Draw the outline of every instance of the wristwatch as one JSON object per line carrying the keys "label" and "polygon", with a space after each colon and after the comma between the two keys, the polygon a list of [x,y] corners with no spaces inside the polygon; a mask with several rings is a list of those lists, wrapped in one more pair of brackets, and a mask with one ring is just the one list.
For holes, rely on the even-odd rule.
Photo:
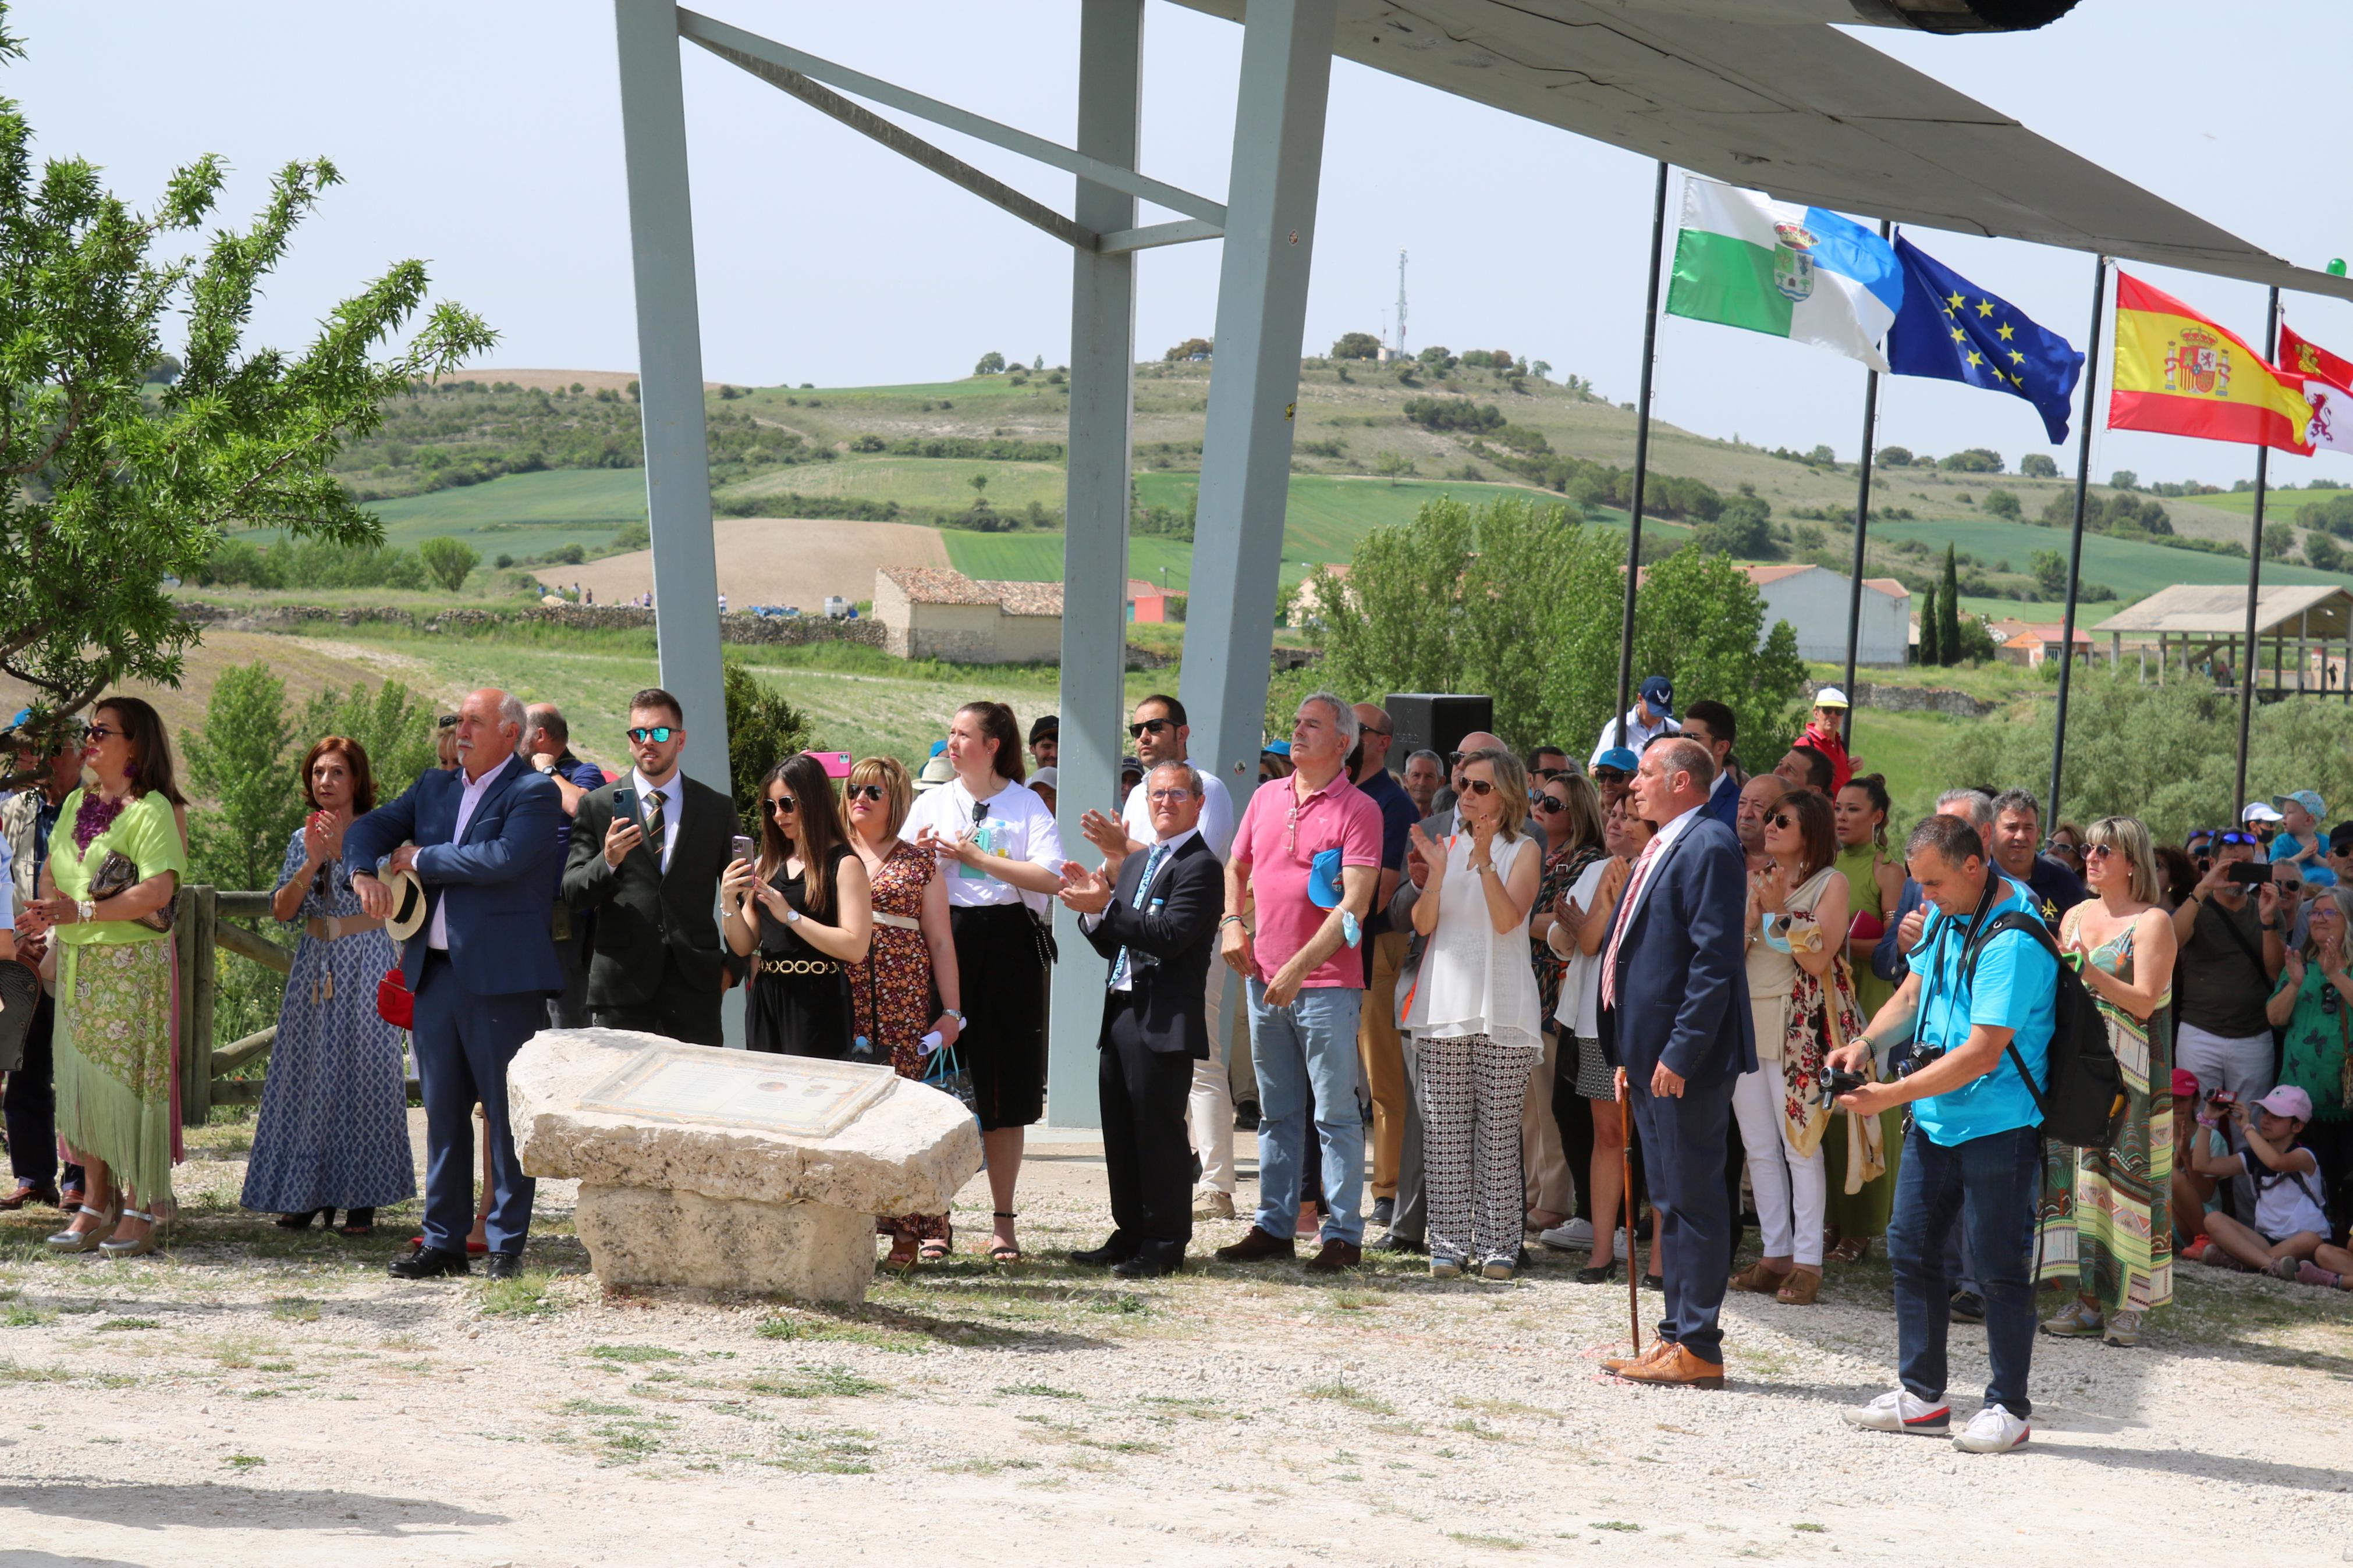
{"label": "wristwatch", "polygon": [[788,906],[784,914],[784,920],[786,924],[798,924],[802,918],[800,911]]}
{"label": "wristwatch", "polygon": [[960,1029],[965,1026],[966,1022],[965,1015],[955,1008],[943,1008],[944,1016],[954,1018]]}
{"label": "wristwatch", "polygon": [[554,776],[557,774],[559,770],[556,764],[552,763],[535,770],[544,776]]}

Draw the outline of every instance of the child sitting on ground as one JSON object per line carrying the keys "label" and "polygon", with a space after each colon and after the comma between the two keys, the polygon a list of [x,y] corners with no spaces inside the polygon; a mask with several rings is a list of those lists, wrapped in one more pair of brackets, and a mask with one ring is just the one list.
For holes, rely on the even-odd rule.
{"label": "child sitting on ground", "polygon": [[[2313,1113],[2309,1096],[2301,1088],[2281,1084],[2255,1103],[2261,1117],[2251,1117],[2244,1103],[2232,1103],[2231,1112],[2245,1146],[2242,1152],[2216,1155],[2195,1146],[2191,1154],[2198,1173],[2217,1177],[2253,1176],[2257,1192],[2253,1226],[2219,1212],[2206,1215],[2207,1262],[2269,1273],[2284,1280],[2298,1279],[2299,1264],[2312,1258],[2332,1232],[2320,1197],[2323,1188],[2316,1157],[2298,1142]],[[2211,1102],[2202,1122],[2214,1116]]]}

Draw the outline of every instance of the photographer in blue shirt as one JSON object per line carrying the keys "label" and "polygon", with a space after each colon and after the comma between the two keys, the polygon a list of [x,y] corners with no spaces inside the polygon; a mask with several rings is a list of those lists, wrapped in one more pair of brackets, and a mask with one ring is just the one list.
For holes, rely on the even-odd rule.
{"label": "photographer in blue shirt", "polygon": [[1867,1072],[1874,1038],[1914,1038],[1893,1082],[1866,1084],[1839,1097],[1838,1107],[1868,1116],[1902,1103],[1913,1107],[1886,1242],[1894,1277],[1902,1387],[1848,1415],[1851,1423],[1869,1429],[1940,1435],[1952,1429],[1945,1397],[1948,1319],[1946,1242],[1957,1224],[1965,1228],[1982,1289],[1991,1374],[1982,1409],[1953,1440],[1967,1452],[2002,1452],[2023,1446],[2029,1434],[2027,1384],[2035,1332],[2031,1261],[2034,1212],[2042,1169],[2040,1112],[2018,1061],[2042,1088],[2055,1021],[2056,959],[2031,932],[2007,929],[1986,941],[1967,974],[1961,963],[1973,933],[2006,912],[2036,913],[2035,895],[1991,864],[1977,829],[1966,819],[1940,815],[1919,823],[1906,843],[1907,869],[1932,911],[1908,957],[1910,973],[1861,1039],[1830,1055],[1831,1068],[1852,1075]]}

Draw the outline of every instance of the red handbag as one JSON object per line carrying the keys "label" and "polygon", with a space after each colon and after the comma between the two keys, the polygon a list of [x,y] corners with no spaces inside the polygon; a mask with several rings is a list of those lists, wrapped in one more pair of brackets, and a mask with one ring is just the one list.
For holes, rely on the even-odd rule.
{"label": "red handbag", "polygon": [[376,1005],[380,1017],[388,1024],[404,1030],[413,1030],[415,999],[406,982],[404,970],[393,968],[380,980],[376,995]]}

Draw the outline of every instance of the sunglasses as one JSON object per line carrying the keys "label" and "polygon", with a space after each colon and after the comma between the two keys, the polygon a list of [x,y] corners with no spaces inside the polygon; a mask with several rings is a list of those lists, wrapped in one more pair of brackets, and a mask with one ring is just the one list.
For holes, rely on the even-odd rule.
{"label": "sunglasses", "polygon": [[1132,739],[1140,739],[1147,733],[1156,734],[1164,731],[1172,731],[1177,727],[1174,721],[1164,718],[1131,723],[1127,728]]}
{"label": "sunglasses", "polygon": [[649,741],[655,743],[667,743],[674,735],[682,732],[672,726],[664,725],[652,727],[633,727],[626,731],[627,736],[632,742],[644,743]]}
{"label": "sunglasses", "polygon": [[771,798],[765,803],[765,807],[772,816],[789,816],[795,814],[797,808],[797,801],[791,796]]}
{"label": "sunglasses", "polygon": [[439,716],[437,721],[437,728],[445,729],[454,728],[459,721],[459,716],[453,713]]}
{"label": "sunglasses", "polygon": [[1360,726],[1360,734],[1370,735],[1384,738],[1393,737],[1394,730],[1379,729],[1369,726]]}
{"label": "sunglasses", "polygon": [[2221,846],[2242,845],[2248,846],[2260,846],[2261,840],[2255,834],[2246,832],[2227,831],[2221,834],[2215,842]]}
{"label": "sunglasses", "polygon": [[2094,844],[2084,847],[2083,854],[2086,860],[2105,860],[2116,852],[2115,847],[2105,844]]}
{"label": "sunglasses", "polygon": [[1495,793],[1495,786],[1491,781],[1473,779],[1465,781],[1464,789],[1466,793],[1481,798],[1484,798]]}
{"label": "sunglasses", "polygon": [[876,784],[849,785],[846,791],[847,799],[855,800],[864,799],[879,805],[886,799],[886,792],[883,786]]}
{"label": "sunglasses", "polygon": [[1765,824],[1771,826],[1782,828],[1794,827],[1798,823],[1793,814],[1785,810],[1773,812],[1763,818]]}
{"label": "sunglasses", "polygon": [[1187,788],[1179,786],[1155,790],[1150,793],[1149,799],[1155,804],[1166,802],[1188,800],[1194,798],[1192,792]]}
{"label": "sunglasses", "polygon": [[85,731],[86,739],[92,742],[98,742],[121,734],[121,731],[101,724],[91,724]]}
{"label": "sunglasses", "polygon": [[1563,813],[1569,808],[1565,799],[1540,793],[1532,803],[1536,811],[1548,815]]}
{"label": "sunglasses", "polygon": [[1629,776],[1624,771],[1613,768],[1599,767],[1592,770],[1592,776],[1597,784],[1611,784],[1621,783]]}

